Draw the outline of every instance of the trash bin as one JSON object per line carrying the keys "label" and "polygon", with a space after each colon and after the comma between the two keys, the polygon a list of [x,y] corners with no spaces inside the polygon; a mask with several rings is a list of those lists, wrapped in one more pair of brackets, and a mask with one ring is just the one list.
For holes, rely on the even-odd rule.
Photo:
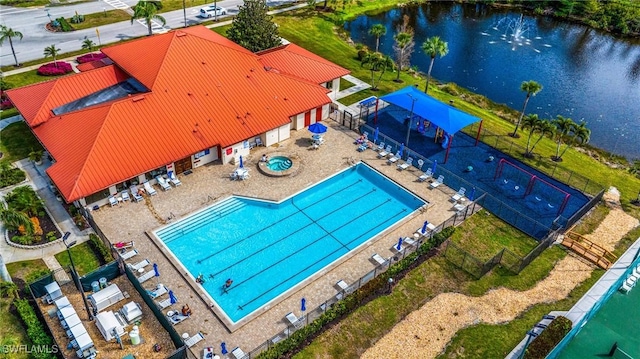
{"label": "trash bin", "polygon": [[104,277],[103,277],[99,279],[100,288],[102,289],[107,287],[107,279]]}
{"label": "trash bin", "polygon": [[93,281],[91,284],[92,291],[94,292],[98,292],[101,288],[98,281]]}

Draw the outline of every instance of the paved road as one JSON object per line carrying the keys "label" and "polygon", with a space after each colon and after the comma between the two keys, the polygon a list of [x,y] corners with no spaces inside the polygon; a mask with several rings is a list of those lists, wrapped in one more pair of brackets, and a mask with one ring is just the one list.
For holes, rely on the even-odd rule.
{"label": "paved road", "polygon": [[[43,58],[43,51],[45,47],[55,44],[64,53],[79,50],[85,36],[91,39],[97,44],[102,43],[107,44],[134,37],[145,36],[148,31],[145,23],[127,21],[99,27],[100,38],[99,40],[95,29],[80,30],[68,33],[52,33],[45,30],[45,24],[49,21],[48,12],[52,18],[64,17],[68,18],[74,15],[76,11],[80,14],[96,13],[107,10],[135,5],[138,0],[101,0],[64,6],[29,8],[16,8],[0,6],[0,23],[23,33],[24,37],[21,41],[14,39],[14,47],[19,61],[23,62]],[[166,19],[167,23],[164,28],[159,24],[154,24],[153,32],[164,32],[170,29],[184,26],[183,9],[160,14]],[[14,61],[7,40],[0,48],[0,66],[12,65]],[[202,5],[186,9],[187,24],[192,25],[205,21],[197,16]],[[230,15],[237,14],[238,5],[243,4],[242,0],[219,1],[218,5],[227,9]],[[278,1],[268,1],[269,6],[293,1],[291,0],[280,0]]]}

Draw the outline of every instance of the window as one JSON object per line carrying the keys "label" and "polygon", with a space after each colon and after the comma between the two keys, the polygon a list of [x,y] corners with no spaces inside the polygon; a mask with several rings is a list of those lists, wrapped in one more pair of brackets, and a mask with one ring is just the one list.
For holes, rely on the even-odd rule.
{"label": "window", "polygon": [[95,202],[108,198],[110,195],[109,189],[108,188],[98,192],[90,195],[84,198],[88,206],[89,205]]}
{"label": "window", "polygon": [[330,81],[326,83],[325,86],[328,89],[332,89],[333,87],[333,81]]}
{"label": "window", "polygon": [[167,174],[167,171],[166,166],[162,166],[162,167],[156,169],[149,172],[145,173],[145,178],[148,180],[155,179],[156,176],[161,176]]}

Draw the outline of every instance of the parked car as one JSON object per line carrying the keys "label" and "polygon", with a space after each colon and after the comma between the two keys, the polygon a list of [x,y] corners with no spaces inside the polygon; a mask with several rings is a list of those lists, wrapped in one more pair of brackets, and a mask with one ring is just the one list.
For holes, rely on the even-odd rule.
{"label": "parked car", "polygon": [[215,16],[219,16],[226,15],[228,11],[224,8],[217,6],[213,5],[209,5],[211,6],[204,7],[200,9],[199,16],[202,18],[210,18]]}

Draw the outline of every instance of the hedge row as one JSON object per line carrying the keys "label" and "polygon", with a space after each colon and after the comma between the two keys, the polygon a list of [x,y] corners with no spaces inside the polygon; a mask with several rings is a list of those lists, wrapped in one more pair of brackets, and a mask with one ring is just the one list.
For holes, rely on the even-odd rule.
{"label": "hedge row", "polygon": [[50,351],[54,351],[52,338],[48,335],[39,319],[38,318],[33,308],[26,299],[17,299],[13,302],[23,322],[27,329],[27,334],[33,345],[43,350],[35,350],[31,352],[30,357],[37,359],[56,359],[55,355],[51,353],[47,353],[45,349],[50,349]]}
{"label": "hedge row", "polygon": [[425,260],[429,258],[428,254],[441,244],[452,235],[455,229],[454,227],[449,227],[436,234],[431,239],[420,246],[418,250],[408,255],[400,261],[393,265],[386,271],[370,281],[354,292],[335,304],[313,322],[295,332],[291,336],[258,355],[256,359],[277,359],[283,357],[289,357],[298,351],[316,337],[321,334],[328,325],[349,314],[387,290],[388,278],[393,277],[397,281]]}
{"label": "hedge row", "polygon": [[572,322],[567,317],[559,316],[548,325],[546,329],[532,341],[526,350],[524,358],[527,359],[544,359],[553,349],[569,332],[572,327]]}
{"label": "hedge row", "polygon": [[95,234],[91,233],[89,236],[89,242],[92,249],[96,254],[100,256],[99,260],[101,261],[101,264],[111,263],[114,259],[111,252],[110,248],[106,246],[102,240]]}

